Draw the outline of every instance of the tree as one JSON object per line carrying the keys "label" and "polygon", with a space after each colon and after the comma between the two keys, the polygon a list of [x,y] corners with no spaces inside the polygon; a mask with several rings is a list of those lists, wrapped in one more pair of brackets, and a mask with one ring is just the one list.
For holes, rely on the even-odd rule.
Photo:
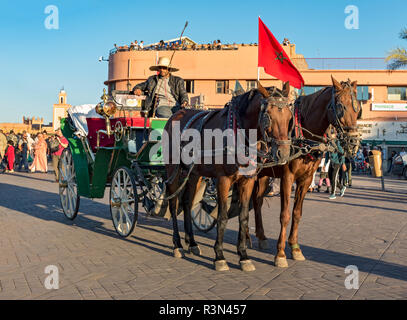
{"label": "tree", "polygon": [[[407,66],[407,50],[404,48],[397,48],[390,51],[388,56],[385,59],[385,61],[391,61],[387,66],[389,70],[394,70],[402,68],[406,66]],[[403,39],[407,40],[407,28],[403,28],[398,36],[402,39]]]}

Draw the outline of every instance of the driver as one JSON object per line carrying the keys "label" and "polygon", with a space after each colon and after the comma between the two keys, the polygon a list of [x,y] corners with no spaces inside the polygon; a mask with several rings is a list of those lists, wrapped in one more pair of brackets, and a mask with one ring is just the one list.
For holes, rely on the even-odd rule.
{"label": "driver", "polygon": [[179,70],[170,66],[170,61],[168,57],[161,57],[156,65],[150,67],[150,71],[158,71],[157,75],[150,76],[145,82],[136,85],[133,89],[134,94],[138,95],[146,94],[145,106],[143,111],[148,111],[148,117],[153,117],[154,108],[157,110],[155,116],[159,118],[168,118],[182,107],[186,107],[188,104],[188,97],[184,85],[184,81],[182,78],[172,75],[171,72],[175,72]]}

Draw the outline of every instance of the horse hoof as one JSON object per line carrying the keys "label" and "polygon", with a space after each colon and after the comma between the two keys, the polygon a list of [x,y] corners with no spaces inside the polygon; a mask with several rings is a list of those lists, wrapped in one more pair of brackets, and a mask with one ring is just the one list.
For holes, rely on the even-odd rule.
{"label": "horse hoof", "polygon": [[259,240],[258,242],[258,246],[260,250],[265,250],[269,249],[269,244],[267,239],[263,240]]}
{"label": "horse hoof", "polygon": [[201,254],[201,250],[199,246],[198,245],[196,246],[189,247],[189,252],[193,252],[191,253],[197,256],[200,256]]}
{"label": "horse hoof", "polygon": [[182,248],[177,248],[173,250],[174,257],[177,258],[183,258],[185,256],[184,252]]}
{"label": "horse hoof", "polygon": [[255,271],[255,267],[253,263],[252,264],[251,260],[242,260],[244,261],[240,261],[240,264],[242,271],[248,272]]}
{"label": "horse hoof", "polygon": [[284,257],[277,257],[276,255],[275,260],[275,266],[281,268],[287,268],[288,266],[287,259]]}
{"label": "horse hoof", "polygon": [[229,269],[229,268],[227,264],[226,260],[219,260],[214,262],[216,272],[217,271],[228,271]]}
{"label": "horse hoof", "polygon": [[302,261],[306,260],[306,259],[302,253],[300,249],[299,251],[295,250],[297,251],[292,251],[292,258],[297,261]]}

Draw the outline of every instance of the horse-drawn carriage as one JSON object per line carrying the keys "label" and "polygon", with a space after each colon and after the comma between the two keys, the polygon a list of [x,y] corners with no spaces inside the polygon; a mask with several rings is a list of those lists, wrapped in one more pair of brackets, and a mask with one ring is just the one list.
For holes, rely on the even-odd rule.
{"label": "horse-drawn carriage", "polygon": [[[66,217],[72,220],[77,216],[81,197],[92,198],[103,198],[105,193],[105,187],[110,186],[110,209],[114,227],[119,235],[125,237],[129,236],[137,223],[140,203],[144,209],[147,215],[169,219],[168,202],[165,198],[165,186],[166,174],[161,141],[161,136],[165,125],[168,119],[154,118],[147,118],[141,115],[141,108],[145,98],[131,95],[125,92],[113,91],[111,95],[104,93],[102,97],[103,101],[96,105],[88,105],[71,108],[68,112],[69,116],[61,121],[61,130],[69,143],[69,147],[63,151],[59,164],[59,191],[62,209]],[[216,204],[216,192],[212,179],[205,179],[195,197],[192,213],[194,225],[201,231],[208,231],[215,226],[217,213]]]}
{"label": "horse-drawn carriage", "polygon": [[[181,112],[168,119],[140,117],[141,99],[115,91],[111,96],[103,95],[103,101],[92,109],[99,117],[85,116],[85,121],[78,121],[80,112],[62,121],[61,127],[64,135],[69,140],[69,148],[63,152],[59,165],[59,187],[63,211],[69,219],[74,219],[78,212],[80,196],[91,198],[103,198],[106,185],[110,187],[110,210],[116,231],[124,238],[131,233],[137,221],[139,202],[143,205],[147,214],[170,218],[169,207],[173,221],[174,257],[183,257],[182,248],[177,225],[176,197],[183,195],[183,208],[185,212],[186,242],[192,254],[200,254],[200,250],[193,237],[191,219],[199,229],[208,230],[213,227],[219,209],[217,240],[215,244],[215,270],[229,270],[223,255],[222,243],[227,219],[239,213],[239,229],[238,250],[242,271],[256,270],[248,257],[245,244],[247,237],[249,203],[251,198],[255,210],[256,232],[260,243],[266,240],[261,220],[261,206],[269,177],[280,177],[287,180],[282,191],[281,224],[278,253],[275,259],[276,266],[284,267],[288,266],[284,252],[286,230],[289,219],[288,207],[292,184],[296,175],[297,189],[293,214],[295,217],[290,235],[289,241],[294,260],[304,260],[298,242],[298,227],[305,195],[323,152],[336,150],[336,142],[322,136],[331,124],[336,130],[348,156],[355,156],[360,140],[356,125],[361,109],[356,99],[356,82],[338,82],[332,77],[333,85],[308,96],[298,98],[294,104],[294,113],[290,107],[288,81],[281,91],[272,86],[269,91],[262,87],[246,93],[225,106],[220,112]],[[240,128],[261,132],[256,141],[257,156],[263,159],[255,174],[241,174],[239,166],[247,165],[251,162],[230,166],[225,162],[215,171],[211,165],[198,166],[191,180],[187,179],[194,167],[193,163],[185,180],[193,193],[188,193],[181,183],[179,172],[171,162],[164,163],[162,144],[162,135],[164,128],[169,135],[173,124],[182,118],[184,129],[200,116],[198,126],[201,136],[204,124],[213,129],[226,128],[236,128],[235,123],[246,121]],[[217,192],[212,179],[204,179],[204,183],[198,183],[201,176],[209,176],[217,179]],[[300,136],[289,137],[299,127]],[[171,197],[166,194],[166,185],[172,193]],[[210,125],[204,119],[215,120]],[[258,151],[263,145],[267,152]],[[234,191],[237,183],[239,196]],[[316,97],[324,97],[316,103]],[[81,135],[81,127],[86,128]]]}

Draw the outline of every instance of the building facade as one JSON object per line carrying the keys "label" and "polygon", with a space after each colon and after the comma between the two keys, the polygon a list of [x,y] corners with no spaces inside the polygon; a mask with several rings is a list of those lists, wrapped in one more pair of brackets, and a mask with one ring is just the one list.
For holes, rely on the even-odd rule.
{"label": "building facade", "polygon": [[[287,54],[300,71],[305,81],[304,93],[309,94],[332,84],[331,75],[339,81],[356,80],[358,85],[358,99],[362,106],[362,117],[360,124],[364,146],[372,147],[380,144],[387,154],[393,150],[398,151],[407,145],[407,70],[388,71],[382,58],[367,58],[309,59],[297,54],[295,44],[288,44],[283,47]],[[191,105],[198,103],[203,104],[210,108],[220,108],[231,99],[233,91],[236,86],[237,82],[246,90],[256,87],[258,45],[243,45],[223,46],[221,50],[177,50],[174,55],[172,66],[181,69],[175,74],[184,78]],[[143,50],[110,51],[109,61],[108,80],[104,82],[108,87],[109,93],[113,90],[120,90],[129,91],[138,83],[144,81],[153,73],[148,68],[155,64],[159,57],[166,56],[171,57],[173,51]],[[259,75],[260,80],[263,86],[276,86],[281,88],[283,82],[265,73],[261,68]],[[302,94],[293,88],[292,93]]]}

